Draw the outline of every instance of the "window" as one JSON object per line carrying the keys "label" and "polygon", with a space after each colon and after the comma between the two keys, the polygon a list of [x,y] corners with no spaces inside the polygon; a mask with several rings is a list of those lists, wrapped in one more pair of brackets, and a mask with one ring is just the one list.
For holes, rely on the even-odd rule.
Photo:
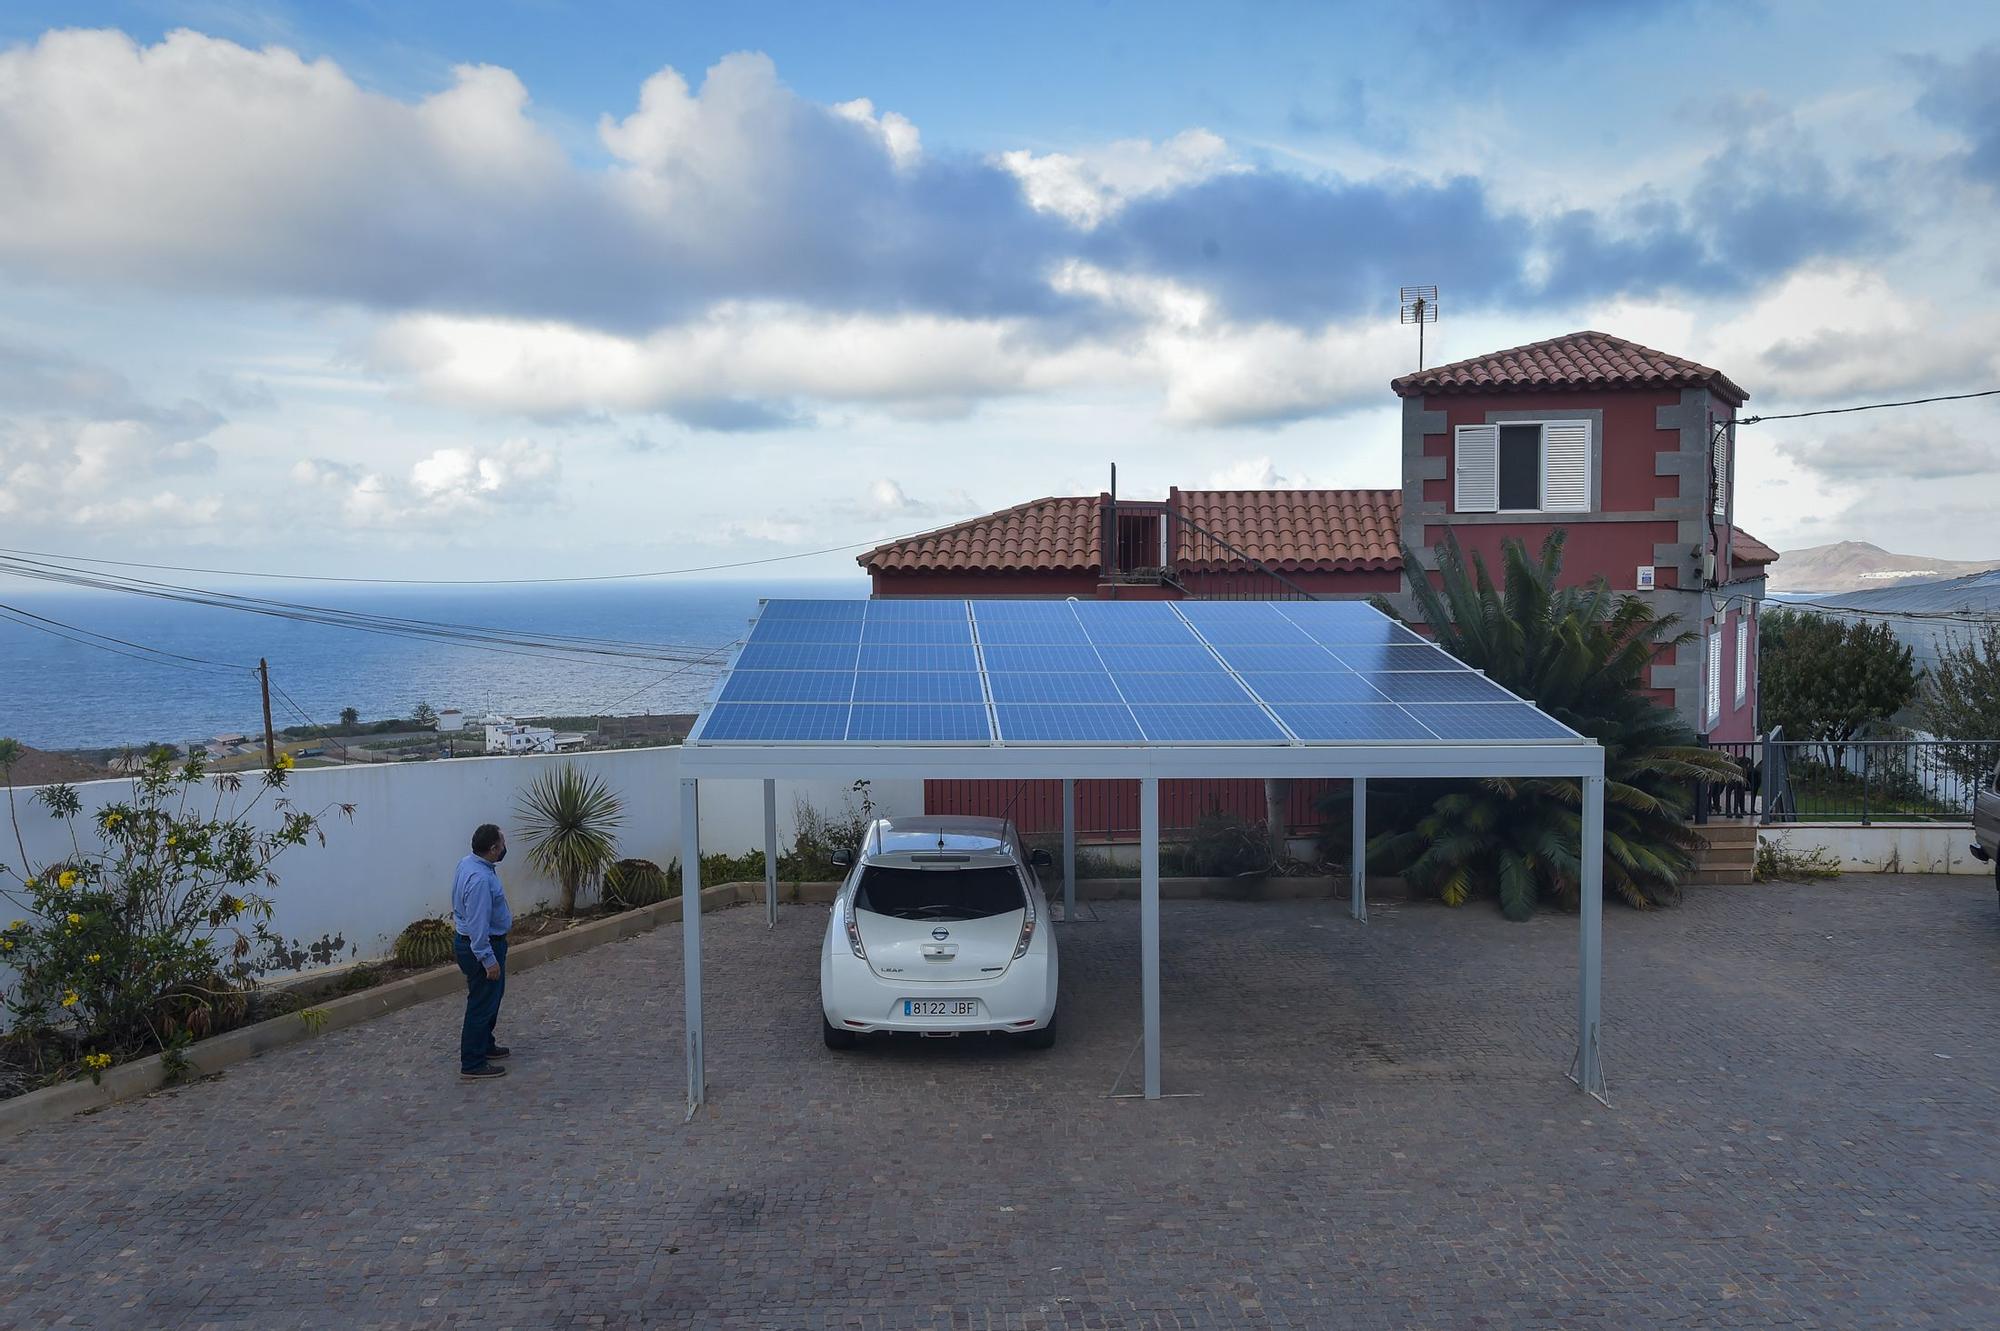
{"label": "window", "polygon": [[1458,512],[1581,512],[1590,509],[1590,422],[1586,420],[1542,421],[1459,426],[1454,433],[1454,510]]}
{"label": "window", "polygon": [[864,868],[854,899],[855,910],[906,919],[971,920],[1023,911],[1027,905],[1021,880],[1013,867],[981,866],[952,870],[921,870],[871,864]]}
{"label": "window", "polygon": [[1726,517],[1728,513],[1729,466],[1728,462],[1729,434],[1727,429],[1716,431],[1712,429],[1714,443],[1712,453],[1712,489],[1713,499],[1712,512],[1715,517]]}
{"label": "window", "polygon": [[1721,714],[1721,633],[1722,627],[1719,622],[1711,630],[1706,639],[1707,659],[1707,700],[1706,715],[1709,722],[1717,721]]}
{"label": "window", "polygon": [[1739,616],[1734,624],[1735,642],[1735,672],[1734,705],[1741,708],[1747,691],[1747,652],[1749,637],[1747,618]]}

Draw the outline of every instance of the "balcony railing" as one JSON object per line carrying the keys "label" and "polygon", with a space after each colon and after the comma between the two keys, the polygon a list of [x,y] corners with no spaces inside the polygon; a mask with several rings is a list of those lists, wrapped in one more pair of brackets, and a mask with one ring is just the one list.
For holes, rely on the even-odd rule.
{"label": "balcony railing", "polygon": [[[1776,733],[1766,739],[1709,745],[1736,757],[1750,781],[1739,808],[1762,823],[1815,822],[1930,822],[1952,824],[1970,822],[1975,795],[2000,762],[2000,740],[1906,739],[1831,741],[1789,740]],[[1736,814],[1739,805],[1727,788],[1709,786],[1698,800],[1698,819]]]}
{"label": "balcony railing", "polygon": [[1118,585],[1168,587],[1191,599],[1279,600],[1311,600],[1319,598],[1292,579],[1177,510],[1160,503],[1110,500],[1105,503],[1103,537],[1105,581]]}

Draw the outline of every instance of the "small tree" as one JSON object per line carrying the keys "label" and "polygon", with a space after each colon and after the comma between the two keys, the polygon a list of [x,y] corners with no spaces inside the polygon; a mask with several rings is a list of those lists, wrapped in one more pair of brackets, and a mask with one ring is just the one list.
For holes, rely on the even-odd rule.
{"label": "small tree", "polygon": [[422,728],[434,727],[438,720],[436,713],[426,701],[419,703],[413,711],[411,719],[414,724]]}
{"label": "small tree", "polygon": [[360,719],[358,709],[351,705],[342,709],[339,714],[340,725],[345,729],[351,730],[357,726]]}
{"label": "small tree", "polygon": [[1841,747],[1868,724],[1884,721],[1912,701],[1918,687],[1912,649],[1900,644],[1887,624],[1854,623],[1807,612],[1779,608],[1763,617],[1759,658],[1760,706],[1765,727],[1782,726],[1787,739],[1825,742],[1831,747],[1834,763],[1839,763]]}
{"label": "small tree", "polygon": [[[62,1076],[79,1067],[95,1074],[114,1061],[162,1050],[171,1055],[190,1040],[225,1028],[246,1012],[251,981],[268,972],[331,959],[344,944],[333,938],[303,950],[272,931],[274,862],[286,849],[324,838],[321,821],[333,806],[309,813],[284,795],[291,759],[283,754],[243,801],[231,801],[247,784],[235,773],[206,778],[199,750],[182,763],[158,750],[146,757],[133,776],[131,797],[86,815],[78,792],[67,784],[42,787],[32,799],[66,827],[67,852],[44,864],[32,861],[20,829],[20,808],[7,770],[7,796],[19,869],[0,863],[0,893],[24,914],[0,930],[0,952],[16,975],[0,997],[15,1026],[12,1039],[47,1071]],[[19,749],[0,741],[0,769],[10,769]],[[268,800],[267,816],[253,821],[258,806]]]}
{"label": "small tree", "polygon": [[[1978,636],[1949,638],[1925,678],[1917,711],[1925,730],[1941,740],[1987,740],[2000,738],[2000,625],[1988,625]],[[1954,746],[1944,749],[1944,757],[1961,778],[1973,781],[1981,780],[1990,768],[1985,749]]]}
{"label": "small tree", "polygon": [[558,771],[543,774],[522,797],[516,809],[531,865],[558,881],[561,910],[564,915],[574,914],[580,890],[597,882],[617,857],[616,829],[622,824],[622,802],[601,778],[585,774],[567,763]]}

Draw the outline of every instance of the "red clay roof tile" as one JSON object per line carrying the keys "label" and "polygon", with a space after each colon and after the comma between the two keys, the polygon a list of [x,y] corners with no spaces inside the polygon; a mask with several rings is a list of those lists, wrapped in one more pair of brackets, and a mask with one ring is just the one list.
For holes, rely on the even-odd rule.
{"label": "red clay roof tile", "polygon": [[1762,565],[1777,561],[1780,556],[1777,552],[1740,528],[1732,528],[1730,555],[1732,562],[1749,565]]}
{"label": "red clay roof tile", "polygon": [[1402,397],[1436,394],[1635,388],[1708,387],[1731,405],[1741,405],[1749,396],[1718,370],[1601,332],[1588,330],[1403,375],[1391,381],[1392,390]]}
{"label": "red clay roof tile", "polygon": [[1043,498],[875,548],[858,557],[857,562],[872,572],[951,571],[1039,572],[1096,570],[1099,560],[1099,500],[1096,496]]}

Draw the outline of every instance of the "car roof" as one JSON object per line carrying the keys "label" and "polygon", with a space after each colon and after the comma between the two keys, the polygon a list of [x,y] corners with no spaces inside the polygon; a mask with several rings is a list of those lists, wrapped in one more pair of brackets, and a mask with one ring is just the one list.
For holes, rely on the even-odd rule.
{"label": "car roof", "polygon": [[1012,827],[1007,820],[988,817],[941,815],[912,815],[881,819],[876,822],[866,842],[867,856],[899,855],[942,850],[959,853],[1012,857]]}

